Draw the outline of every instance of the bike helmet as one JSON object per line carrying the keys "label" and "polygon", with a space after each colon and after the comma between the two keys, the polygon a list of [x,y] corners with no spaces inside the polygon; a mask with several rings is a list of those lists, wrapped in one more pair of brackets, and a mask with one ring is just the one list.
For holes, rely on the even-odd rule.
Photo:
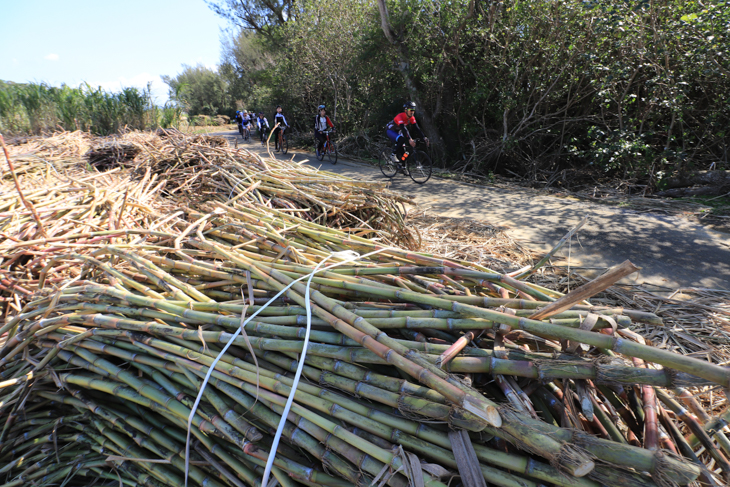
{"label": "bike helmet", "polygon": [[416,110],[416,106],[415,102],[409,101],[404,104],[403,107],[406,110]]}
{"label": "bike helmet", "polygon": [[277,109],[282,108],[282,106],[281,105],[277,105],[276,108]]}
{"label": "bike helmet", "polygon": [[323,104],[322,104],[318,106],[318,110],[321,110],[326,109],[326,106]]}

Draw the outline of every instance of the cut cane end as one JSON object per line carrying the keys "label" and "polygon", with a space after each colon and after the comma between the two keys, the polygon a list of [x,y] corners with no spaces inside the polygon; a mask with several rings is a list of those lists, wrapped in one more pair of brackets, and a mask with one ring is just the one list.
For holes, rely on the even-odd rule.
{"label": "cut cane end", "polygon": [[588,460],[575,468],[572,472],[575,477],[582,477],[592,472],[595,467],[595,462]]}
{"label": "cut cane end", "polygon": [[464,399],[463,405],[464,409],[484,420],[493,427],[500,427],[502,424],[502,419],[496,407],[489,405],[485,407],[481,407],[481,405],[474,402],[471,398],[468,397]]}

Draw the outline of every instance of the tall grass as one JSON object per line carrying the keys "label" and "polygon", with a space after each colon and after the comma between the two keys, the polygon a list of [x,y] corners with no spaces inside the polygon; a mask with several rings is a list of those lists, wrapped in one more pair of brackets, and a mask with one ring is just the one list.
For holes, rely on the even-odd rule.
{"label": "tall grass", "polygon": [[107,135],[118,132],[126,128],[139,130],[174,127],[179,125],[183,109],[167,103],[162,107],[156,106],[152,98],[149,85],[143,90],[132,87],[124,88],[119,92],[110,92],[100,88],[94,88],[86,83],[75,89],[65,84],[58,87],[51,86],[45,83],[34,83],[20,84],[0,81],[0,132],[12,134],[38,134],[62,129],[87,131],[100,135]]}

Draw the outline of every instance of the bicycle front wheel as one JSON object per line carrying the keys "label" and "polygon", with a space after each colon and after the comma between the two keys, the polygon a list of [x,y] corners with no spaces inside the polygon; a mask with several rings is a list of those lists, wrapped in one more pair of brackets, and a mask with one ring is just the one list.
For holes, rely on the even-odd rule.
{"label": "bicycle front wheel", "polygon": [[389,148],[382,148],[378,156],[379,160],[379,164],[381,171],[385,176],[389,178],[393,178],[397,173],[397,166],[395,162],[391,159],[390,152]]}
{"label": "bicycle front wheel", "polygon": [[326,150],[327,150],[327,153],[329,160],[333,165],[337,163],[337,159],[338,157],[336,145],[333,143],[328,143]]}
{"label": "bicycle front wheel", "polygon": [[408,165],[408,173],[413,181],[419,184],[423,184],[428,181],[432,173],[432,162],[428,154],[422,151],[417,151],[409,158]]}
{"label": "bicycle front wheel", "polygon": [[286,154],[288,150],[288,145],[287,138],[283,136],[280,142],[280,147],[283,154]]}

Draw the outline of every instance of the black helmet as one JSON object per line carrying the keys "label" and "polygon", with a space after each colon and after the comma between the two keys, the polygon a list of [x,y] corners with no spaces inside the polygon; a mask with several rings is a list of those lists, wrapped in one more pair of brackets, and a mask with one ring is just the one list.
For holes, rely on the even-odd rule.
{"label": "black helmet", "polygon": [[281,105],[277,105],[276,108],[277,109],[282,108],[282,106]]}
{"label": "black helmet", "polygon": [[410,109],[412,110],[416,110],[416,106],[415,102],[409,101],[404,104],[403,107],[406,110]]}
{"label": "black helmet", "polygon": [[323,104],[322,104],[318,106],[318,110],[321,110],[326,109],[326,106]]}

